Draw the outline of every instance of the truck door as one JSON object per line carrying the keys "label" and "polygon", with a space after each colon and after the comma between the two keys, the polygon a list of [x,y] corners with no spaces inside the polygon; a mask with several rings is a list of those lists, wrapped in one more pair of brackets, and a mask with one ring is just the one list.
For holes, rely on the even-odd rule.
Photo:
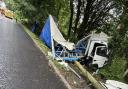
{"label": "truck door", "polygon": [[99,68],[104,66],[106,61],[108,60],[107,55],[107,47],[103,46],[98,46],[97,48],[96,46],[96,50],[93,58],[92,64],[97,64],[98,65],[98,69]]}

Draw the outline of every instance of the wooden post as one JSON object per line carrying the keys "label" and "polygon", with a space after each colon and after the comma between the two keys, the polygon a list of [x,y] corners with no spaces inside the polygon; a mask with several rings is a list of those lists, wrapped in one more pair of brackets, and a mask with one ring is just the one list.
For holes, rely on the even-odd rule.
{"label": "wooden post", "polygon": [[83,74],[93,85],[96,89],[105,89],[101,84],[101,83],[96,80],[88,71],[84,68],[83,67],[78,61],[75,61],[75,63],[80,70],[81,70]]}

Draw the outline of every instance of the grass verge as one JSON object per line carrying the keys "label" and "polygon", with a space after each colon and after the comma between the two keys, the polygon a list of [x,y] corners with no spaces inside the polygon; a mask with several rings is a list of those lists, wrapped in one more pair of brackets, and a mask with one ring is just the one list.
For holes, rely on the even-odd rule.
{"label": "grass verge", "polygon": [[27,26],[26,28],[23,24],[22,26],[24,30],[32,39],[38,48],[46,55],[49,60],[49,66],[53,67],[51,68],[54,69],[55,72],[60,78],[68,89],[72,89],[72,88],[63,75],[62,73],[61,75],[62,71],[60,70],[64,70],[64,66],[60,65],[56,60],[52,60],[52,57],[48,56],[48,51],[50,51],[50,49],[48,49],[40,39],[33,33],[29,30],[27,28]]}
{"label": "grass verge", "polygon": [[100,74],[104,76],[108,79],[115,80],[123,82],[125,82],[123,76],[123,74],[125,71],[127,61],[121,58],[116,57],[112,60],[111,64],[109,64],[103,68],[101,69],[100,70]]}
{"label": "grass verge", "polygon": [[49,49],[48,49],[40,39],[33,33],[29,30],[26,28],[28,27],[22,26],[25,31],[33,40],[36,44],[37,45],[39,46],[41,51],[46,55],[49,53],[47,52],[51,50]]}

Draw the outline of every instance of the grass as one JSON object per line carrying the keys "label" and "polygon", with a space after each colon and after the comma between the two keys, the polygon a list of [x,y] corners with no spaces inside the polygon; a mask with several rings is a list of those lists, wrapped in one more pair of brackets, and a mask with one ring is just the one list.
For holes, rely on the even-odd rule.
{"label": "grass", "polygon": [[43,53],[47,55],[48,51],[50,51],[50,49],[46,46],[44,44],[38,37],[39,36],[37,36],[29,30],[28,29],[27,27],[23,26],[23,28],[25,31],[33,40]]}
{"label": "grass", "polygon": [[59,64],[57,60],[53,60],[53,62],[57,67],[58,68],[60,69],[58,70],[65,70],[65,66],[60,64]]}
{"label": "grass", "polygon": [[54,60],[51,59],[54,59],[50,56],[48,56],[48,51],[50,51],[50,49],[37,37],[39,36],[37,36],[32,32],[29,30],[28,29],[28,28],[23,25],[22,24],[24,31],[25,29],[25,31],[33,40],[40,49],[47,57],[49,59],[53,60],[52,61],[57,67],[58,68],[62,70],[64,69],[64,66],[58,63],[58,61]]}
{"label": "grass", "polygon": [[100,74],[101,74],[107,78],[108,79],[115,80],[123,82],[125,82],[123,76],[123,74],[125,70],[127,61],[121,58],[116,57],[112,60],[111,64],[109,64],[100,70]]}

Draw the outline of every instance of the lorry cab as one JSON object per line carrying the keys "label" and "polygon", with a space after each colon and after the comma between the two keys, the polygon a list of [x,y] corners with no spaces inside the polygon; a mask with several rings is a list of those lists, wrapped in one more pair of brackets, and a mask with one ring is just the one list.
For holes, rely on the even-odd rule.
{"label": "lorry cab", "polygon": [[83,59],[84,59],[85,64],[87,64],[87,66],[95,65],[99,68],[103,67],[107,62],[108,60],[108,36],[104,33],[102,32],[98,34],[95,33],[91,33],[93,34],[87,36],[79,41],[78,41],[76,46],[80,48],[80,47],[85,48],[82,53],[83,53],[84,57]]}
{"label": "lorry cab", "polygon": [[105,46],[100,46],[96,47],[96,48],[92,62],[92,64],[97,64],[98,66],[98,68],[103,67],[106,63],[108,60],[108,54],[107,47]]}
{"label": "lorry cab", "polygon": [[97,65],[99,69],[100,68],[103,67],[106,63],[108,60],[108,47],[106,42],[100,41],[91,41],[87,55],[88,58],[91,58],[88,60],[92,60],[91,63],[93,65]]}

